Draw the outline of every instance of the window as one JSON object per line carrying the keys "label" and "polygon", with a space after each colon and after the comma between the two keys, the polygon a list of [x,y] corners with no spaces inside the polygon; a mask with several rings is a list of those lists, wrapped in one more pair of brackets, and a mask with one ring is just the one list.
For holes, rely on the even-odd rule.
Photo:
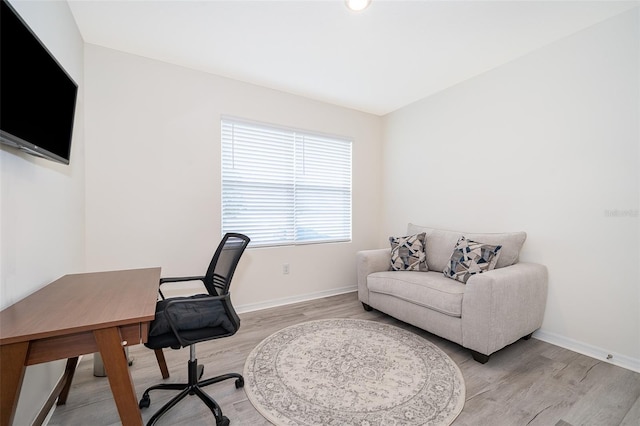
{"label": "window", "polygon": [[222,232],[240,232],[250,236],[253,246],[267,246],[325,242],[351,241],[351,140],[291,129],[231,119],[223,118],[221,124],[222,154]]}

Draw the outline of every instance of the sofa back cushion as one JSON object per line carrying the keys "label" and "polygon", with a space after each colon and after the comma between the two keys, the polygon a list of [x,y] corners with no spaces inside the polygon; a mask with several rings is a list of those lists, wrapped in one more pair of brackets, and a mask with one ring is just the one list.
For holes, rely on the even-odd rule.
{"label": "sofa back cushion", "polygon": [[426,227],[408,223],[407,236],[424,232],[426,236],[426,259],[429,270],[436,271],[442,271],[446,266],[452,254],[458,240],[462,236],[470,240],[482,243],[502,246],[501,252],[496,265],[496,269],[512,265],[518,262],[520,250],[526,239],[526,232],[496,233],[476,233],[444,230]]}

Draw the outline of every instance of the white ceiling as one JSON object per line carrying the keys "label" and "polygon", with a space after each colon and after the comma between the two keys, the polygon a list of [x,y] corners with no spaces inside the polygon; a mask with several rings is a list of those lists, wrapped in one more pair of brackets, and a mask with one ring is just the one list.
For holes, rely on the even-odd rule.
{"label": "white ceiling", "polygon": [[383,115],[588,27],[638,5],[637,1],[618,2],[612,1],[482,1],[374,0],[367,10],[357,13],[346,10],[343,0],[237,1],[146,0],[140,1],[105,0],[84,1],[69,0],[70,7],[85,42],[171,63],[379,115]]}

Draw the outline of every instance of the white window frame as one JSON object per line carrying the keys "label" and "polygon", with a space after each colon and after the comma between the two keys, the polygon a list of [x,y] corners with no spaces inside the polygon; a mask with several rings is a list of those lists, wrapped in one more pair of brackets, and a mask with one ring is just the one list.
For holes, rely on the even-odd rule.
{"label": "white window frame", "polygon": [[221,120],[221,163],[222,233],[231,232],[245,233],[252,239],[251,246],[256,247],[344,242],[352,241],[352,139],[225,116]]}

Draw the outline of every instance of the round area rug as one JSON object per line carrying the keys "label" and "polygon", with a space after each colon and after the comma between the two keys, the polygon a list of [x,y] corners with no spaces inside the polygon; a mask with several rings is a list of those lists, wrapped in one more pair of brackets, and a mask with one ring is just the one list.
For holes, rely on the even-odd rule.
{"label": "round area rug", "polygon": [[348,319],[330,319],[303,323],[280,330],[262,341],[248,356],[244,369],[245,389],[249,399],[258,411],[275,425],[369,426],[416,425],[449,425],[462,410],[465,398],[464,380],[458,367],[444,352],[423,338],[400,328],[372,321]]}

